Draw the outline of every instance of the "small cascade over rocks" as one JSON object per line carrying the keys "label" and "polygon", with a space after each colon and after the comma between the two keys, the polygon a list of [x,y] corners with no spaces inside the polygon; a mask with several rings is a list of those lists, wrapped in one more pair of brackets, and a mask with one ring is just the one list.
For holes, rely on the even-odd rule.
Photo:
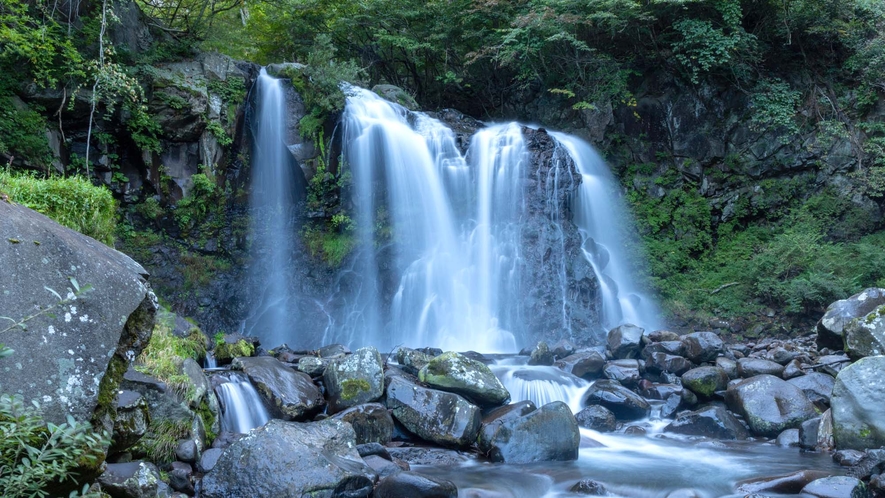
{"label": "small cascade over rocks", "polygon": [[237,372],[231,372],[225,374],[229,380],[217,386],[215,390],[222,408],[222,430],[227,432],[240,433],[246,433],[255,428],[263,426],[270,420],[270,415],[264,406],[258,393],[245,375]]}

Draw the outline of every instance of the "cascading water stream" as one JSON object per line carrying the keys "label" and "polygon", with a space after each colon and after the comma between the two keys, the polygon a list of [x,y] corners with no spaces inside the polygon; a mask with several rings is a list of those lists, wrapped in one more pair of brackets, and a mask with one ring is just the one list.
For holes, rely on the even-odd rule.
{"label": "cascading water stream", "polygon": [[255,428],[263,426],[271,419],[264,406],[258,393],[246,377],[238,373],[232,372],[228,374],[229,381],[218,385],[215,390],[222,409],[222,415],[221,426],[223,431],[238,433],[246,433]]}
{"label": "cascading water stream", "polygon": [[[440,122],[419,113],[412,113],[365,90],[351,88],[345,113],[345,160],[353,173],[357,190],[359,246],[371,248],[384,243],[376,233],[379,224],[389,223],[395,240],[394,262],[399,278],[390,303],[382,303],[380,285],[366,290],[360,309],[376,310],[368,317],[354,313],[357,322],[345,328],[349,339],[360,333],[360,342],[386,347],[399,345],[439,347],[458,350],[473,349],[488,352],[516,351],[514,329],[518,326],[517,285],[519,219],[522,207],[520,176],[525,153],[520,127],[514,124],[491,127],[476,133],[466,159],[458,151],[453,133]],[[373,251],[365,251],[360,274],[377,275],[378,262]]]}
{"label": "cascading water stream", "polygon": [[284,92],[281,81],[268,75],[263,67],[256,83],[257,121],[253,129],[254,143],[252,154],[252,192],[251,196],[252,226],[253,278],[261,292],[257,306],[244,325],[244,332],[259,335],[265,344],[278,345],[289,339],[296,318],[290,292],[290,263],[296,231],[292,223],[295,218],[295,179],[293,173],[294,166],[284,141],[286,104]]}
{"label": "cascading water stream", "polygon": [[579,226],[584,241],[582,249],[588,261],[592,264],[600,284],[603,313],[603,329],[608,330],[624,323],[631,323],[649,330],[660,329],[660,314],[654,298],[638,286],[627,259],[626,235],[633,226],[622,202],[616,194],[617,183],[602,158],[590,145],[575,137],[563,133],[551,132],[552,136],[568,151],[582,176],[580,191],[574,203],[575,223]]}

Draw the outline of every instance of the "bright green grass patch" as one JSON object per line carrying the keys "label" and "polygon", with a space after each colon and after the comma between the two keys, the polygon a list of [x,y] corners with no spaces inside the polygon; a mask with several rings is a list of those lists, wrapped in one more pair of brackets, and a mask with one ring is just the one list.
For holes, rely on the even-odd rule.
{"label": "bright green grass patch", "polygon": [[55,176],[42,178],[29,174],[15,174],[8,171],[0,171],[0,192],[8,194],[10,201],[20,204],[37,211],[65,226],[112,246],[116,227],[116,203],[108,189],[92,185],[88,180],[78,176],[64,177]]}
{"label": "bright green grass patch", "polygon": [[190,382],[188,378],[182,371],[181,366],[186,358],[191,358],[199,362],[206,354],[205,339],[202,332],[196,327],[192,327],[187,337],[181,338],[173,334],[174,315],[168,312],[161,311],[155,325],[151,339],[147,347],[137,358],[135,369],[141,372],[156,377],[165,382],[175,391],[185,396]]}

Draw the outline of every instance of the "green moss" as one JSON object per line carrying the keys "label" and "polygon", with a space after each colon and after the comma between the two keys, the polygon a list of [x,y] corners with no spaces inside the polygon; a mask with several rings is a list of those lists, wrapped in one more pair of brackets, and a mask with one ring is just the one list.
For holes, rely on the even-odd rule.
{"label": "green moss", "polygon": [[229,360],[238,357],[246,357],[253,356],[255,351],[253,344],[242,339],[241,339],[234,343],[222,343],[215,346],[214,353],[217,360]]}
{"label": "green moss", "polygon": [[128,367],[128,363],[114,354],[110,360],[105,374],[100,381],[98,399],[97,405],[93,415],[92,421],[93,427],[100,428],[104,426],[106,422],[113,421],[116,417],[116,398],[119,386]]}
{"label": "green moss", "polygon": [[187,357],[199,362],[206,356],[205,337],[198,327],[192,327],[187,337],[180,338],[171,333],[174,322],[174,315],[165,310],[157,321],[149,344],[136,360],[135,368],[141,372],[161,379],[178,392],[185,393],[190,383],[190,379],[182,373],[181,366]]}
{"label": "green moss", "polygon": [[181,440],[189,437],[191,433],[190,424],[183,420],[162,419],[157,421],[152,420],[144,436],[132,450],[136,454],[143,454],[151,461],[157,463],[170,463],[176,459],[175,450]]}
{"label": "green moss", "polygon": [[205,397],[204,398],[196,409],[197,413],[203,421],[203,425],[206,433],[206,446],[211,445],[217,436],[217,435],[212,429],[212,428],[216,421],[216,417],[209,407]]}
{"label": "green moss", "polygon": [[341,384],[342,391],[341,392],[341,400],[351,400],[361,393],[370,391],[370,386],[367,380],[363,379],[346,379]]}

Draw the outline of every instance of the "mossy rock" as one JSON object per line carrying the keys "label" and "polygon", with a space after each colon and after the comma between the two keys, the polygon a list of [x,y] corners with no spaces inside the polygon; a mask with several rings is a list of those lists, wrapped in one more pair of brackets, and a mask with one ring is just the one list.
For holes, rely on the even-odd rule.
{"label": "mossy rock", "polygon": [[372,89],[373,92],[385,99],[400,105],[411,111],[417,111],[419,108],[418,104],[411,95],[401,88],[393,85],[382,84],[380,85],[375,85]]}
{"label": "mossy rock", "polygon": [[510,401],[510,394],[500,381],[485,364],[455,352],[447,352],[434,358],[419,371],[419,379],[432,387],[462,395],[481,406],[488,407],[497,406],[505,404]]}
{"label": "mossy rock", "polygon": [[214,355],[219,365],[229,364],[235,357],[250,357],[255,355],[255,347],[253,343],[241,338],[232,342],[228,342],[226,337],[226,341],[216,345],[214,351]]}

